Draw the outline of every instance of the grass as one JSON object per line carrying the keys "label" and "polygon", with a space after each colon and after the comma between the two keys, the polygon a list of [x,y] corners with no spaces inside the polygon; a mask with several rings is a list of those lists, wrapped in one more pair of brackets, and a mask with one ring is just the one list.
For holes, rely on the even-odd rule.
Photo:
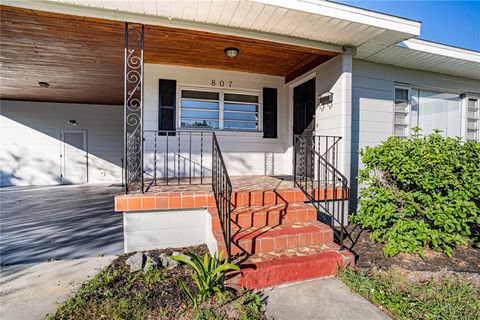
{"label": "grass", "polygon": [[411,283],[403,279],[399,275],[392,272],[381,273],[377,272],[355,271],[347,268],[338,273],[343,282],[354,291],[389,313],[393,319],[408,319],[475,320],[480,319],[480,291],[471,284],[457,279],[430,280],[424,283]]}
{"label": "grass", "polygon": [[125,263],[127,256],[122,256],[87,282],[70,298],[58,308],[55,314],[49,316],[49,320],[66,319],[84,320],[97,319],[185,319],[208,320],[225,319],[227,315],[233,314],[236,319],[246,320],[265,319],[262,300],[256,293],[249,291],[227,291],[221,301],[215,295],[195,309],[178,285],[178,279],[183,278],[187,286],[195,293],[196,287],[193,281],[189,276],[189,270],[184,265],[173,269],[155,268],[130,274],[129,268]]}

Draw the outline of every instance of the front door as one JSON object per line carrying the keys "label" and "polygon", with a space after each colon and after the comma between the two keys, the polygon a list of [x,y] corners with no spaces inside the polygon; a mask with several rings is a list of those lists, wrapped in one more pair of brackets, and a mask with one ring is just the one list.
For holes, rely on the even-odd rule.
{"label": "front door", "polygon": [[61,132],[62,144],[62,183],[69,184],[80,184],[88,182],[88,157],[86,143],[87,134],[85,130],[66,130]]}
{"label": "front door", "polygon": [[[312,177],[314,173],[313,166],[313,153],[307,151],[314,147],[313,142],[313,136],[315,128],[315,111],[316,107],[315,84],[315,78],[314,78],[294,88],[293,97],[294,102],[293,105],[294,113],[293,130],[294,136],[304,135],[306,144],[304,151],[306,150],[305,154],[301,155],[299,148],[295,149],[296,164],[295,171],[303,176]],[[298,140],[294,138],[294,143]]]}

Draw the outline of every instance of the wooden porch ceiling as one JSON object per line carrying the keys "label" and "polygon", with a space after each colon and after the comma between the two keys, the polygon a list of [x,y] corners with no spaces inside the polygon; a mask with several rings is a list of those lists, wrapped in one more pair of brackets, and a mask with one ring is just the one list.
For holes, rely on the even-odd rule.
{"label": "wooden porch ceiling", "polygon": [[[0,99],[7,99],[58,102],[107,104],[123,104],[123,76],[124,26],[122,22],[51,13],[5,6],[0,6],[1,49],[0,66]],[[287,82],[333,57],[336,53],[316,49],[232,36],[188,30],[145,25],[145,63],[171,64],[266,74],[285,77]],[[227,58],[222,50],[227,47],[237,47],[242,52],[235,58]],[[49,88],[40,88],[37,82],[49,82]]]}

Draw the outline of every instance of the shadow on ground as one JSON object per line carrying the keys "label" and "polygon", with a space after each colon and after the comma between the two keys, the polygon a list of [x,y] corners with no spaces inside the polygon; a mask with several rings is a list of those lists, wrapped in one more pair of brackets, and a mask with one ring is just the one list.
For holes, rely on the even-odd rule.
{"label": "shadow on ground", "polygon": [[120,186],[104,185],[84,185],[80,186],[24,187],[0,188],[0,265],[7,265],[34,262],[57,259],[73,259],[103,255],[115,255],[123,253],[123,222],[122,213],[114,213],[114,195],[122,190]]}

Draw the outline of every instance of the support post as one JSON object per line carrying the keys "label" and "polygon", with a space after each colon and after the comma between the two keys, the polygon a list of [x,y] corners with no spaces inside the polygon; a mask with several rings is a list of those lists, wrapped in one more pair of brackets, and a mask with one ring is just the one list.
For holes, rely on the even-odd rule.
{"label": "support post", "polygon": [[129,193],[137,192],[144,193],[144,177],[143,158],[144,148],[143,125],[143,98],[144,44],[144,26],[141,24],[133,24],[125,22],[125,47],[124,70],[124,113],[125,175],[125,192]]}

